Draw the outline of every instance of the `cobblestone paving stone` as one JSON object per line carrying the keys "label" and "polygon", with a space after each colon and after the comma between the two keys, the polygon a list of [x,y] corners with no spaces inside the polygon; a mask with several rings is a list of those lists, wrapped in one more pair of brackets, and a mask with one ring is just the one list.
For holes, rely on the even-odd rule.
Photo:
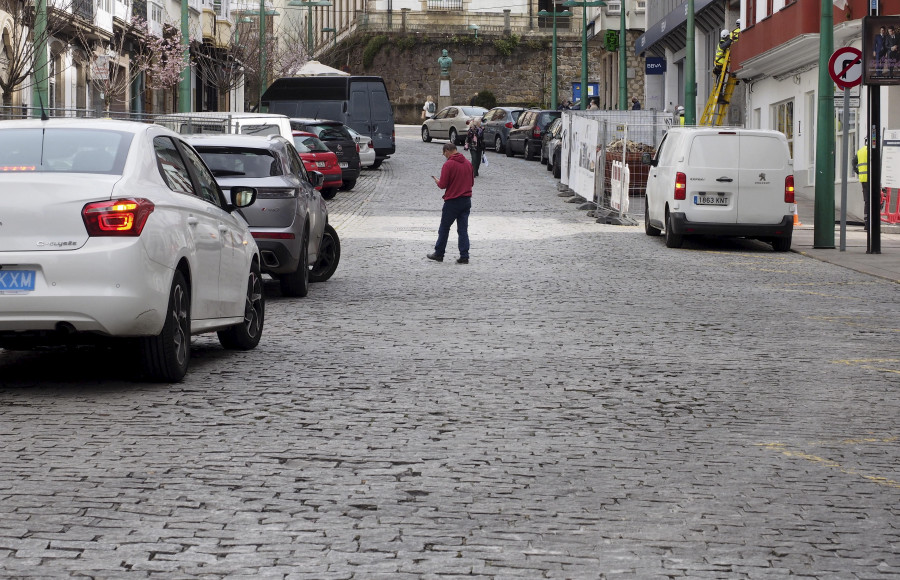
{"label": "cobblestone paving stone", "polygon": [[415,128],[398,128],[398,154],[328,204],[344,250],[335,278],[314,286],[306,299],[282,299],[275,284],[268,284],[266,333],[257,351],[225,353],[212,336],[195,337],[191,372],[181,385],[156,385],[131,381],[131,361],[108,351],[86,349],[67,353],[0,353],[0,578],[488,579],[539,578],[900,578],[900,448],[897,437],[900,320],[897,285],[750,241],[691,241],[674,251],[638,228],[600,225],[557,195],[556,183],[540,164],[493,154],[475,185],[471,265],[456,265],[454,232],[445,263],[429,262],[442,202],[428,175],[440,171],[440,142],[422,143]]}

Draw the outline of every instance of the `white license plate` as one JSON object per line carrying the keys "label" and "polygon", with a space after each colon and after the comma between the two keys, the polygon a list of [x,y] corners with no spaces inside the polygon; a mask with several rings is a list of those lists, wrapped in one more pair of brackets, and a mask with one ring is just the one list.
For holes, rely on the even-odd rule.
{"label": "white license plate", "polygon": [[723,195],[722,196],[716,195],[695,195],[693,199],[695,205],[728,206],[728,197]]}
{"label": "white license plate", "polygon": [[35,289],[35,270],[0,270],[0,294],[15,294],[31,292]]}
{"label": "white license plate", "polygon": [[343,169],[348,167],[348,163],[346,162],[340,162],[339,165],[339,167]]}
{"label": "white license plate", "polygon": [[324,168],[326,165],[327,164],[323,161],[317,161],[316,163],[317,167]]}

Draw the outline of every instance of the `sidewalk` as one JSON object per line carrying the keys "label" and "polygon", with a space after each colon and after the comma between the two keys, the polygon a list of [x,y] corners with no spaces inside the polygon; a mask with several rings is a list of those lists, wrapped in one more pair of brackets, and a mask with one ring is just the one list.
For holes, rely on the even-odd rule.
{"label": "sidewalk", "polygon": [[900,283],[900,225],[881,223],[881,254],[867,254],[867,234],[862,225],[862,217],[847,215],[846,251],[840,252],[840,210],[836,209],[835,223],[834,249],[813,248],[814,234],[814,203],[812,186],[796,189],[796,198],[800,220],[803,225],[794,228],[792,251],[826,262],[874,276]]}

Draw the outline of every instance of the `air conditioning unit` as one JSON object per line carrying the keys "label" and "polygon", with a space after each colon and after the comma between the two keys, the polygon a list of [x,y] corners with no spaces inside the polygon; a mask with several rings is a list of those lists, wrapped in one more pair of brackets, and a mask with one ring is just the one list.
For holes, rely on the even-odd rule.
{"label": "air conditioning unit", "polygon": [[606,15],[620,15],[621,11],[621,0],[610,0],[607,2],[606,11]]}
{"label": "air conditioning unit", "polygon": [[636,5],[635,12],[638,13],[645,13],[646,11],[646,6],[647,0],[637,0]]}

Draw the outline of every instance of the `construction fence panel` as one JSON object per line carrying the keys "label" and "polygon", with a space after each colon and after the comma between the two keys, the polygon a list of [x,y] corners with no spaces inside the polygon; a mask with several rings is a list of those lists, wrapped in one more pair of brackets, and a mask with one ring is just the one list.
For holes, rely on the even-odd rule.
{"label": "construction fence panel", "polygon": [[[644,199],[649,166],[642,162],[643,153],[655,154],[658,145],[673,121],[673,114],[656,111],[564,111],[561,162],[561,183],[573,191],[575,195],[595,204],[598,210],[642,220],[645,206]],[[614,161],[619,163],[617,179],[613,180]]]}

